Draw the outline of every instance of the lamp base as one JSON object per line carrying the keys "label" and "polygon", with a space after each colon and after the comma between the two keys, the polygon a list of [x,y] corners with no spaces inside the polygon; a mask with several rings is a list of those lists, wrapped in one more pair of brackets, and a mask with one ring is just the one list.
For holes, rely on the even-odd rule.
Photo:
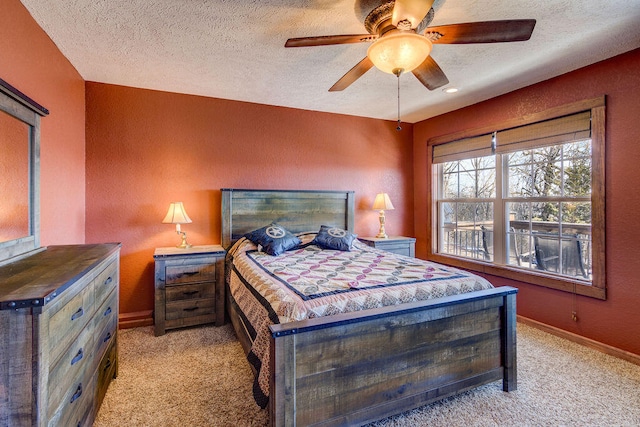
{"label": "lamp base", "polygon": [[388,238],[385,228],[385,215],[384,210],[380,210],[379,215],[379,219],[380,225],[379,232],[376,236],[376,238],[384,238],[384,239]]}
{"label": "lamp base", "polygon": [[181,236],[181,240],[182,239],[180,244],[176,246],[178,248],[187,249],[192,247],[192,245],[187,242],[186,237],[186,232],[180,231],[176,232]]}

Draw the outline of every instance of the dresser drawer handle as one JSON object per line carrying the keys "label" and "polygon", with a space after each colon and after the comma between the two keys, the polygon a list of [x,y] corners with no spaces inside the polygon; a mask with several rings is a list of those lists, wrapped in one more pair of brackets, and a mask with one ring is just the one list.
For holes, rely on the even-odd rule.
{"label": "dresser drawer handle", "polygon": [[184,308],[183,311],[185,311],[189,312],[194,311],[198,309],[198,307],[191,307],[187,308]]}
{"label": "dresser drawer handle", "polygon": [[109,306],[105,311],[103,315],[104,316],[106,316],[112,313],[112,308]]}
{"label": "dresser drawer handle", "polygon": [[103,372],[105,372],[111,367],[112,363],[110,359],[107,359],[105,366],[103,370]]}
{"label": "dresser drawer handle", "polygon": [[71,320],[73,321],[83,316],[84,312],[82,307],[81,307],[71,316]]}
{"label": "dresser drawer handle", "polygon": [[104,343],[108,342],[111,338],[112,336],[110,332],[109,331],[103,340],[103,344]]}
{"label": "dresser drawer handle", "polygon": [[103,284],[106,285],[110,285],[113,280],[111,276],[109,276],[104,282]]}
{"label": "dresser drawer handle", "polygon": [[70,403],[72,403],[79,398],[82,394],[82,385],[81,382],[76,390],[76,391],[71,398]]}
{"label": "dresser drawer handle", "polygon": [[192,291],[182,291],[183,295],[190,296],[197,294],[200,291],[194,290]]}
{"label": "dresser drawer handle", "polygon": [[78,362],[83,358],[83,351],[81,347],[76,355],[71,361],[71,364],[72,366]]}

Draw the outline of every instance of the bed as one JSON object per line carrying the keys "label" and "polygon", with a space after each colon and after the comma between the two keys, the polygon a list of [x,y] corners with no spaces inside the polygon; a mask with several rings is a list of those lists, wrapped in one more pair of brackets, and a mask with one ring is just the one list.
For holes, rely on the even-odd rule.
{"label": "bed", "polygon": [[[246,274],[248,264],[259,264],[257,258],[269,259],[243,235],[273,222],[300,236],[303,241],[292,256],[303,257],[285,262],[297,267],[305,256],[334,258],[313,246],[313,235],[323,224],[353,232],[355,199],[353,192],[222,189],[222,244],[228,251],[226,274],[227,312],[256,376],[254,395],[261,406],[268,404],[271,426],[336,425],[360,425],[408,410],[501,379],[503,391],[516,390],[516,289],[509,287],[468,286],[464,293],[453,291],[431,299],[411,298],[406,302],[353,311],[341,310],[321,316],[303,314],[292,308],[297,292],[292,285],[281,291],[273,291],[273,283],[279,280],[273,270],[281,270],[280,259],[271,260],[276,266],[263,277],[256,273]],[[399,270],[413,272],[422,261],[391,254],[355,242],[346,257],[374,257],[384,263],[397,262]],[[485,280],[469,273],[432,264],[434,274],[451,274],[456,279],[473,275],[476,284]],[[288,303],[272,303],[273,292],[289,295]],[[270,289],[265,297],[257,289]],[[334,294],[321,289],[322,297]],[[345,264],[354,264],[350,258]]]}

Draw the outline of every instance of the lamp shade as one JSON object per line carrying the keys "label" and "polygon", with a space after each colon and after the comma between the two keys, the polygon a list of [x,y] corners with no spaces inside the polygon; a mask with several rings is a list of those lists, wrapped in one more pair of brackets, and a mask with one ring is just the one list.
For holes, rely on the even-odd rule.
{"label": "lamp shade", "polygon": [[185,210],[182,202],[172,202],[169,207],[169,209],[162,223],[183,224],[187,223],[191,223],[192,221],[187,214]]}
{"label": "lamp shade", "polygon": [[407,72],[411,71],[420,65],[429,55],[433,47],[431,41],[425,37],[417,34],[413,31],[404,31],[395,29],[390,31],[383,36],[379,38],[368,48],[367,55],[376,67],[382,71],[391,74],[398,74],[398,69],[402,72]]}
{"label": "lamp shade", "polygon": [[391,210],[395,209],[387,193],[379,193],[376,197],[373,204],[372,209],[377,210]]}

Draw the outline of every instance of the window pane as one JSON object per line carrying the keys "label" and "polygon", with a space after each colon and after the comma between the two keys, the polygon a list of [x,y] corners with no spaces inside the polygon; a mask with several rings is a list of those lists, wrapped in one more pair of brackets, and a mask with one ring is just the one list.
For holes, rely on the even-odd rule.
{"label": "window pane", "polygon": [[554,161],[555,157],[550,156],[546,161],[539,161],[533,164],[532,170],[533,178],[533,190],[531,195],[535,197],[546,196],[555,196],[560,195],[561,175],[561,163]]}
{"label": "window pane", "polygon": [[564,194],[569,197],[574,196],[587,196],[591,194],[591,161],[587,158],[575,158],[564,162]]}
{"label": "window pane", "polygon": [[495,183],[496,179],[495,174],[495,169],[486,169],[478,171],[478,185],[476,197],[481,198],[491,198],[495,197],[495,192],[496,188]]}
{"label": "window pane", "polygon": [[475,197],[476,193],[476,170],[472,170],[468,171],[461,172],[459,176],[460,182],[460,190],[459,197],[464,198],[471,198]]}
{"label": "window pane", "polygon": [[492,228],[493,222],[493,203],[467,203],[463,202],[453,203],[443,202],[441,206],[441,226],[439,234],[440,238],[439,248],[440,252],[476,259],[487,260],[491,259],[488,250],[487,236],[484,226]]}
{"label": "window pane", "polygon": [[519,151],[512,153],[508,155],[509,157],[508,162],[510,166],[528,164],[531,162],[531,150],[525,150],[523,151]]}
{"label": "window pane", "polygon": [[458,198],[458,176],[457,171],[453,173],[448,173],[443,175],[443,197],[446,199]]}
{"label": "window pane", "polygon": [[459,164],[458,160],[453,162],[447,162],[442,164],[442,178],[443,185],[442,192],[442,196],[447,199],[454,198],[458,197],[458,174]]}
{"label": "window pane", "polygon": [[527,165],[510,166],[508,170],[508,182],[509,188],[508,197],[524,197],[531,196],[533,193],[531,174],[531,164],[526,164]]}
{"label": "window pane", "polygon": [[562,223],[587,224],[590,226],[591,222],[591,203],[585,202],[562,202]]}
{"label": "window pane", "polygon": [[576,237],[561,237],[557,234],[538,233],[534,235],[535,252],[537,268],[549,272],[557,273],[565,276],[581,278],[589,278],[588,265],[584,264],[586,249],[584,246],[584,241]]}

